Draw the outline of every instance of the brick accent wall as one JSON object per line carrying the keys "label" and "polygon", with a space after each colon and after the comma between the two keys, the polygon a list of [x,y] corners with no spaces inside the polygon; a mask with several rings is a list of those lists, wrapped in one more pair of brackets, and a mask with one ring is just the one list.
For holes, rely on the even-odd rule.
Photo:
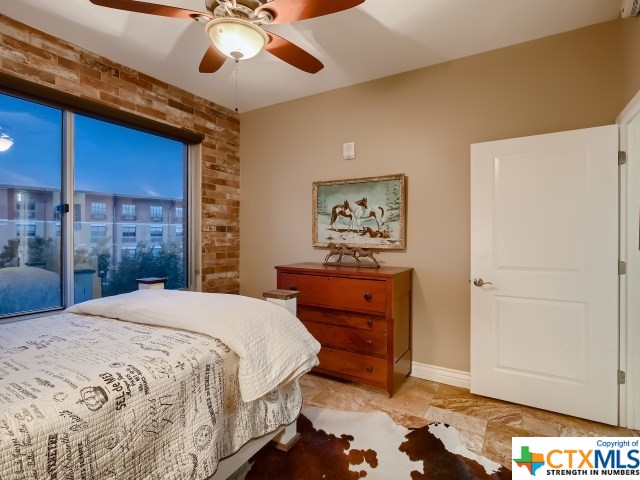
{"label": "brick accent wall", "polygon": [[240,205],[239,120],[235,112],[185,91],[47,34],[0,14],[0,69],[3,73],[55,88],[61,91],[178,127],[202,133],[204,137],[202,145],[202,274],[203,290],[209,292],[237,293],[239,289],[239,209]]}

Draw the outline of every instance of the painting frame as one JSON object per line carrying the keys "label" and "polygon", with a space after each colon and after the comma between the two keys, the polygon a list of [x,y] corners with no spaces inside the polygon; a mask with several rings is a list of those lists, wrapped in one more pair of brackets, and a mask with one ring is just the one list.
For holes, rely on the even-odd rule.
{"label": "painting frame", "polygon": [[375,250],[406,250],[406,177],[403,173],[390,175],[312,182],[312,247],[328,248],[330,243],[345,244],[350,247],[369,248]]}

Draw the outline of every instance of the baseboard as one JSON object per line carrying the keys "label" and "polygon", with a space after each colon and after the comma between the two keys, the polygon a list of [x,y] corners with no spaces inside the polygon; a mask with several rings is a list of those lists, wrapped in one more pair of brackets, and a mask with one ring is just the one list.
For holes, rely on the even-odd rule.
{"label": "baseboard", "polygon": [[412,369],[411,376],[427,380],[454,386],[467,389],[470,389],[470,372],[461,371],[433,365],[424,364],[417,362],[412,362]]}

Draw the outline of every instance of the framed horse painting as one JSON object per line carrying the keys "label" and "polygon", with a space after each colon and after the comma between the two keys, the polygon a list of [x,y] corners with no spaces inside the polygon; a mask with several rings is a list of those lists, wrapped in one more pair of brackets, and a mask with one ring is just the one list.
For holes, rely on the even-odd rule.
{"label": "framed horse painting", "polygon": [[314,247],[327,247],[331,243],[340,243],[363,248],[405,250],[406,236],[406,185],[404,173],[384,176],[353,179],[313,182],[312,201],[313,205],[312,236]]}

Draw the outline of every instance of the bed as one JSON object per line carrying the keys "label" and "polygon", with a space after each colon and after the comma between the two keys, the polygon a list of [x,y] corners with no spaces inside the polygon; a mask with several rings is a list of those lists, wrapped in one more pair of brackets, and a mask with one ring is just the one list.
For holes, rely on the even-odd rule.
{"label": "bed", "polygon": [[231,456],[252,439],[265,437],[294,422],[301,408],[301,393],[297,378],[317,364],[319,345],[294,316],[281,307],[264,301],[233,295],[157,290],[144,290],[78,304],[57,315],[5,324],[0,327],[0,479],[174,479],[205,480],[215,475],[220,461]]}

